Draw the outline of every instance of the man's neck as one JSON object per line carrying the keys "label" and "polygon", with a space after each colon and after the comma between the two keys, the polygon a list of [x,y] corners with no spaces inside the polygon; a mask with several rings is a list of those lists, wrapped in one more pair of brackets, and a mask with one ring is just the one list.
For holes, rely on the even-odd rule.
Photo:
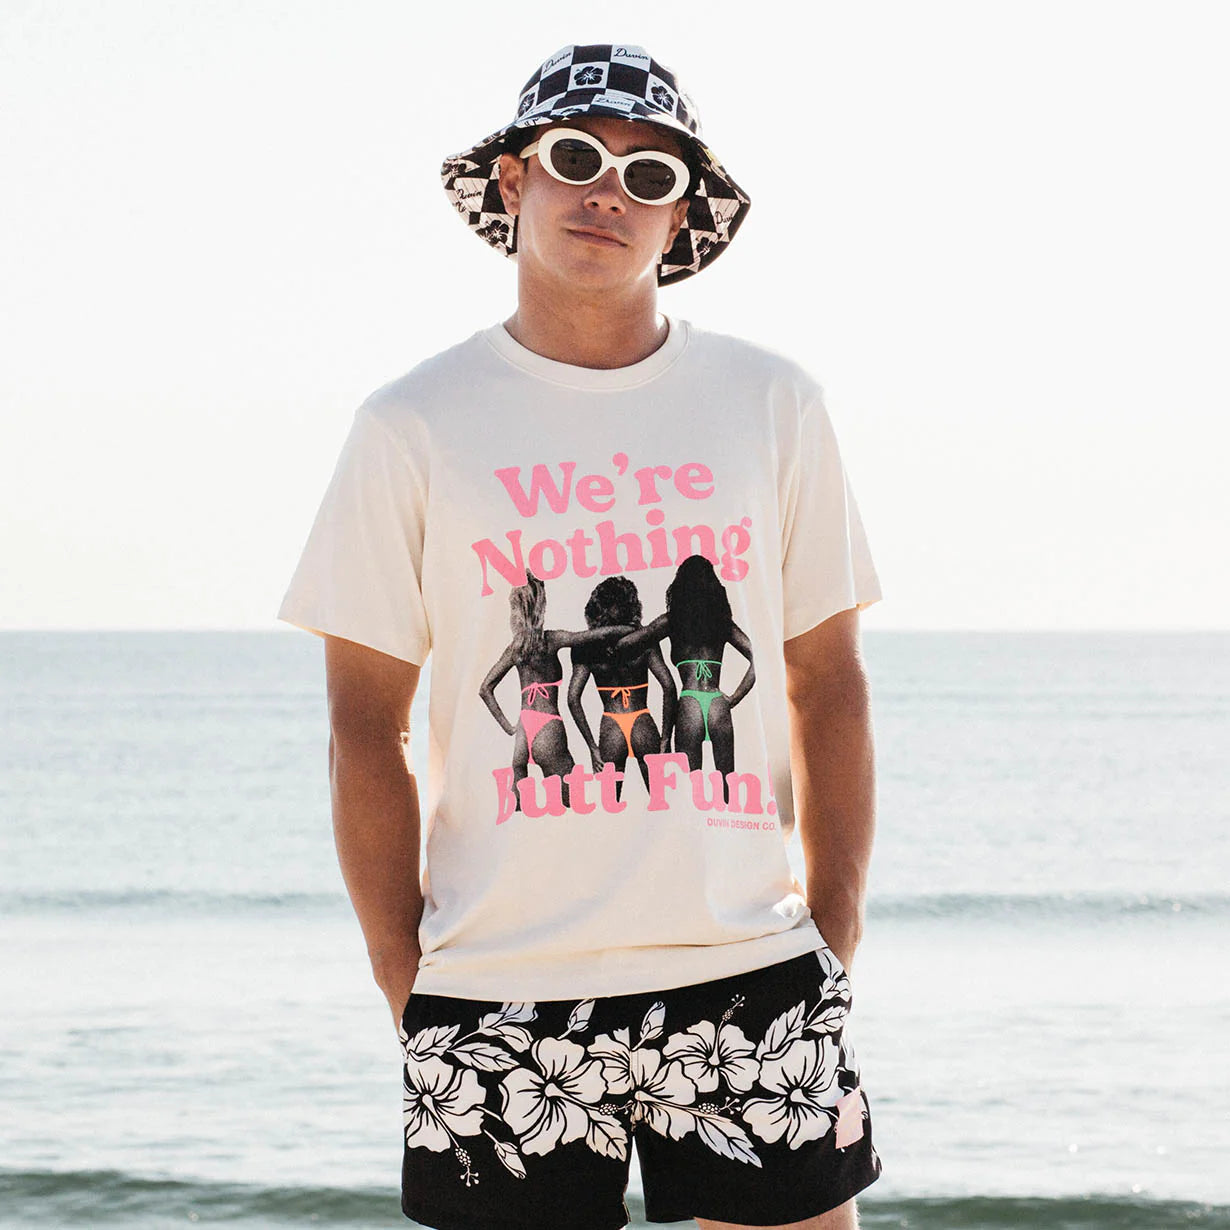
{"label": "man's neck", "polygon": [[656,286],[647,287],[648,292],[625,298],[543,294],[519,280],[518,308],[504,325],[516,342],[541,356],[570,365],[598,369],[612,369],[628,366],[649,357],[667,340],[668,324],[657,312]]}

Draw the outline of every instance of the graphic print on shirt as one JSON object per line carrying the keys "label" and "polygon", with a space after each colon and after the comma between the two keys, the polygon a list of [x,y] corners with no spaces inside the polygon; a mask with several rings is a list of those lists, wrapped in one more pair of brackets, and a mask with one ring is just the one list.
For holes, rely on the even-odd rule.
{"label": "graphic print on shirt", "polygon": [[[512,790],[516,792],[518,809],[524,795],[519,786],[527,779],[529,763],[537,763],[543,772],[548,813],[559,814],[570,806],[570,776],[575,766],[558,706],[558,691],[563,674],[559,656],[560,649],[614,641],[633,629],[626,625],[574,632],[545,629],[546,593],[544,582],[529,572],[525,584],[513,588],[509,594],[512,640],[489,672],[480,689],[481,698],[506,733],[513,736]],[[507,719],[495,695],[495,687],[515,666],[521,686],[520,722],[515,726]]]}
{"label": "graphic print on shirt", "polygon": [[[480,597],[496,597],[492,574],[507,579],[511,640],[482,681],[478,696],[512,743],[510,764],[491,770],[497,793],[497,825],[520,813],[527,818],[624,811],[630,760],[634,762],[651,811],[665,810],[685,800],[696,810],[776,815],[769,776],[737,771],[733,710],[756,683],[751,640],[734,620],[726,584],[747,578],[750,517],[720,530],[706,524],[680,525],[669,538],[661,508],[646,511],[647,534],[615,533],[612,519],[579,528],[564,542],[545,537],[525,549],[521,527],[506,532],[507,552],[489,538],[471,544],[480,564]],[[584,475],[573,485],[575,463],[560,463],[558,480],[547,465],[534,465],[527,493],[518,466],[494,471],[520,516],[533,518],[542,500],[557,514],[568,509],[572,500],[589,512],[608,512],[616,502],[615,486],[606,476]],[[710,468],[694,461],[679,468],[652,466],[629,475],[641,504],[662,502],[657,484],[673,475],[677,492],[691,500],[708,499],[716,490]],[[570,628],[547,628],[547,580],[562,576],[570,567],[576,576],[602,575],[581,611],[563,616]],[[661,611],[645,624],[641,592],[626,572],[674,567]],[[570,650],[572,673],[567,686],[568,715],[589,754],[590,771],[574,760],[560,695],[564,687],[563,649]],[[518,719],[511,721],[495,692],[502,679],[515,672],[521,698]],[[582,705],[591,679],[602,711],[595,730]],[[734,652],[729,669],[744,668],[734,689],[722,691],[721,680],[728,645]],[[613,459],[618,476],[628,469],[628,457],[620,452]],[[588,549],[598,543],[600,559],[591,562]]]}
{"label": "graphic print on shirt", "polygon": [[[755,673],[751,644],[745,633],[734,623],[726,590],[717,576],[712,562],[701,555],[693,555],[683,560],[666,592],[666,611],[646,627],[619,639],[614,646],[616,654],[669,639],[672,659],[682,684],[671,719],[663,718],[668,740],[672,734],[674,751],[687,756],[689,774],[703,770],[703,745],[712,744],[715,789],[720,786],[723,804],[730,804],[730,775],[734,773],[734,732],[731,711],[754,685]],[[746,658],[747,668],[737,688],[728,696],[719,687],[724,651],[727,642]],[[672,682],[666,695],[675,691]]]}
{"label": "graphic print on shirt", "polygon": [[[617,773],[623,774],[629,758],[637,761],[646,789],[650,786],[646,756],[668,751],[676,696],[674,681],[656,643],[639,650],[621,651],[617,642],[576,647],[572,651],[573,672],[568,695],[569,711],[590,752],[593,771],[600,774],[605,762],[613,761]],[[623,626],[638,630],[642,622],[642,605],[635,582],[624,576],[612,576],[595,586],[585,606],[585,617],[588,628]],[[596,739],[581,701],[591,677],[603,710]],[[662,694],[662,734],[649,706],[651,671]],[[616,798],[622,794],[623,781],[616,782]]]}

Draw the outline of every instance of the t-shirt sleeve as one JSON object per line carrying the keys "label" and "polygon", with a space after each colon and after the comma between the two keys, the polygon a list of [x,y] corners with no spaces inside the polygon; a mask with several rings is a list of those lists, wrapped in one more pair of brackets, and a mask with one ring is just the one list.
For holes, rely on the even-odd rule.
{"label": "t-shirt sleeve", "polygon": [[840,611],[868,606],[881,598],[880,586],[855,498],[840,455],[837,439],[819,390],[800,409],[798,444],[786,479],[782,539],[783,634],[786,640],[802,634]]}
{"label": "t-shirt sleeve", "polygon": [[277,617],[319,635],[331,635],[353,641],[414,664],[423,664],[430,650],[431,634],[422,592],[425,485],[404,446],[365,404],[356,415]]}

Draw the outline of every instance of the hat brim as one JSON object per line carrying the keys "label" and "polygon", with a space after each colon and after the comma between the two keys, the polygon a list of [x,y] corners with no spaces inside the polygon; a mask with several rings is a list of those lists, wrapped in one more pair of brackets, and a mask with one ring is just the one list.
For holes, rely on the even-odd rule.
{"label": "hat brim", "polygon": [[695,165],[693,182],[689,189],[687,215],[670,250],[663,256],[658,275],[659,286],[681,281],[708,266],[725,250],[750,209],[750,199],[701,140],[676,118],[628,96],[626,106],[613,106],[584,98],[557,100],[549,112],[536,115],[531,111],[488,136],[467,151],[446,159],[440,171],[443,185],[450,202],[470,228],[489,245],[509,257],[516,252],[516,218],[507,212],[498,185],[500,156],[506,152],[517,153],[525,145],[515,137],[526,130],[582,115],[603,116],[651,123],[670,131],[687,145]]}

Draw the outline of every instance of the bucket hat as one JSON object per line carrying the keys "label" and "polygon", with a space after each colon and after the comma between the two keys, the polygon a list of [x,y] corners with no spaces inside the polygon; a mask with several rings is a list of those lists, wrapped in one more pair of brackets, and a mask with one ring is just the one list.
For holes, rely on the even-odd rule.
{"label": "bucket hat", "polygon": [[514,119],[465,152],[446,159],[440,171],[446,195],[470,228],[490,246],[510,257],[516,250],[516,217],[507,213],[498,186],[499,158],[504,152],[519,153],[532,139],[523,130],[583,115],[608,116],[652,123],[680,136],[693,172],[687,215],[672,247],[663,257],[657,274],[660,286],[676,282],[703,270],[725,250],[750,208],[750,200],[703,141],[696,107],[678,85],[674,74],[639,46],[612,44],[568,45],[547,59],[522,87]]}

